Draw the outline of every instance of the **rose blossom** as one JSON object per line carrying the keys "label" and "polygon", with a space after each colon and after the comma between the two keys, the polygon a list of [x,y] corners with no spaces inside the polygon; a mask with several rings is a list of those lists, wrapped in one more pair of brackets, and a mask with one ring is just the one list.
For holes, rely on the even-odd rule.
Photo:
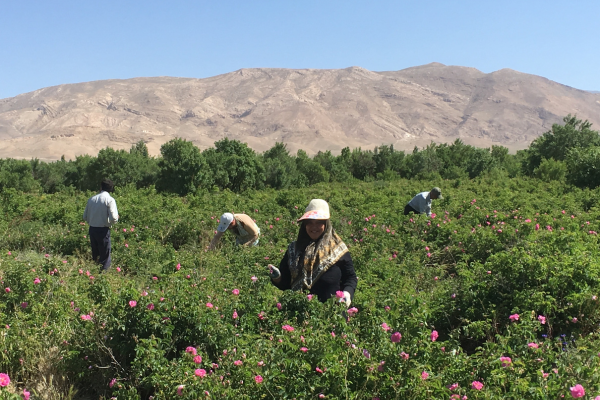
{"label": "rose blossom", "polygon": [[571,394],[573,398],[580,398],[584,396],[585,395],[585,391],[582,385],[578,384],[577,383],[574,387],[570,387]]}
{"label": "rose blossom", "polygon": [[10,378],[8,374],[4,373],[0,373],[0,387],[5,387],[9,385],[10,383]]}
{"label": "rose blossom", "polygon": [[196,369],[194,372],[195,375],[202,378],[206,376],[206,370],[202,369]]}
{"label": "rose blossom", "polygon": [[509,357],[500,357],[501,365],[503,367],[505,367],[511,364],[512,362],[511,358]]}
{"label": "rose blossom", "polygon": [[395,332],[395,333],[391,335],[391,340],[393,343],[397,343],[401,341],[402,336],[399,332]]}

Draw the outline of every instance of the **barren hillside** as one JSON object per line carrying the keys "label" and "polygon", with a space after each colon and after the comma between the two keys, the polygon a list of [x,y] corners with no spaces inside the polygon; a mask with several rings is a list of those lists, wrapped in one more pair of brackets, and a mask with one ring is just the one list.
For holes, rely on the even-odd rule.
{"label": "barren hillside", "polygon": [[56,159],[63,155],[69,159],[85,153],[94,155],[105,146],[128,149],[133,143],[144,139],[152,154],[158,154],[161,144],[175,137],[183,137],[204,149],[223,137],[244,141],[258,151],[265,151],[277,141],[284,141],[292,151],[302,148],[310,153],[328,149],[335,151],[347,146],[369,148],[381,144],[391,144],[400,149],[425,146],[431,142],[450,142],[460,137],[465,143],[486,147],[498,143],[514,150],[527,147],[529,143],[569,113],[591,121],[596,129],[600,128],[600,95],[568,87],[541,77],[506,69],[487,74],[472,68],[451,66],[434,63],[398,71],[374,72],[357,67],[338,70],[245,69],[205,79],[163,77],[100,81],[55,86],[0,100],[0,157]]}

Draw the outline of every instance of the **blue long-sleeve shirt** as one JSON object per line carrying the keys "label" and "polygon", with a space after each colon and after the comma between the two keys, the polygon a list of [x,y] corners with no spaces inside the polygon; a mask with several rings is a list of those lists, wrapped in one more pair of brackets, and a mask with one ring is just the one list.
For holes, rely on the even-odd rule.
{"label": "blue long-sleeve shirt", "polygon": [[89,199],[83,214],[83,219],[92,227],[109,227],[113,224],[118,221],[119,217],[115,199],[111,197],[109,193],[105,191],[104,191],[94,196]]}

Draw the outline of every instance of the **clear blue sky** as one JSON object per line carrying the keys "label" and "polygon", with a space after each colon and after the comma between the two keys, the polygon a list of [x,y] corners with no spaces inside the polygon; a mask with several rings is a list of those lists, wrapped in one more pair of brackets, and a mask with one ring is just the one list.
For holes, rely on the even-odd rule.
{"label": "clear blue sky", "polygon": [[330,69],[360,66],[373,71],[396,70],[432,62],[474,67],[486,73],[505,68],[538,75],[576,88],[600,91],[600,1],[514,0],[494,1],[431,1],[375,0],[365,1],[311,0],[295,1],[283,0],[137,1],[133,0],[77,1],[3,0],[0,5],[0,99],[52,85],[116,78],[149,76],[207,77],[251,67],[324,68]]}

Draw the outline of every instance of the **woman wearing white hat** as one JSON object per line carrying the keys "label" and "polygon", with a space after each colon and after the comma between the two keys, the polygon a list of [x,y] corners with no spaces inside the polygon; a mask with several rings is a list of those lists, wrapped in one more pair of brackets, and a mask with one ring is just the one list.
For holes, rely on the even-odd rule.
{"label": "woman wearing white hat", "polygon": [[302,222],[299,231],[297,240],[289,245],[287,251],[278,268],[269,264],[271,282],[281,290],[307,290],[311,294],[317,295],[320,301],[324,302],[329,298],[335,296],[337,291],[343,291],[343,300],[349,307],[357,285],[357,278],[351,256],[346,245],[333,229],[330,219],[329,207],[326,201],[313,198],[306,209],[305,214],[297,221]]}
{"label": "woman wearing white hat", "polygon": [[223,234],[228,230],[233,233],[236,238],[236,244],[239,245],[255,246],[259,243],[260,230],[254,221],[246,214],[240,214],[224,213],[219,219],[219,224],[217,228],[217,231],[210,243],[208,250],[213,250]]}

